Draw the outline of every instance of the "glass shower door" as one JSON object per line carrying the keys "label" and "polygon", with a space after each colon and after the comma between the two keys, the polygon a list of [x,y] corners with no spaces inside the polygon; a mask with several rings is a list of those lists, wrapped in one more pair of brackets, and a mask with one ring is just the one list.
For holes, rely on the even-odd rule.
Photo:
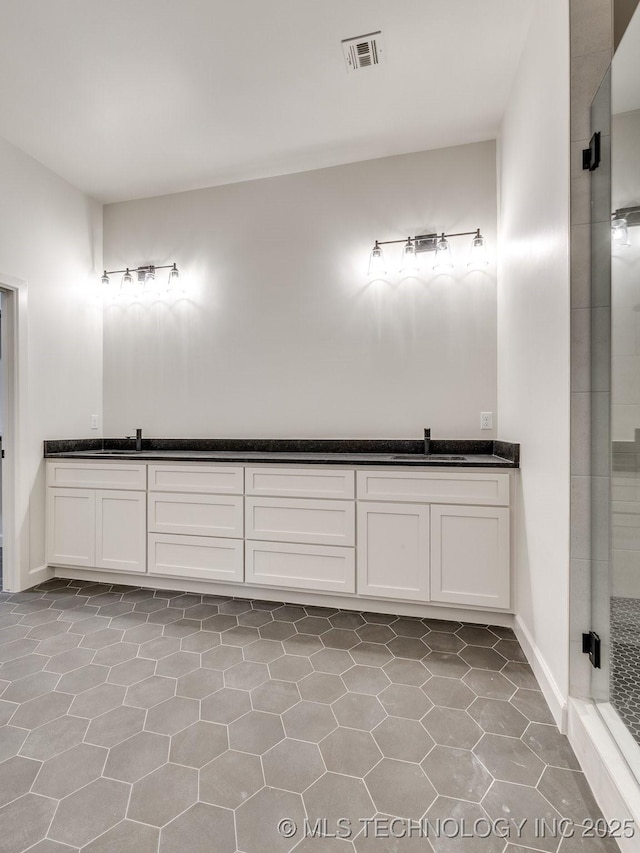
{"label": "glass shower door", "polygon": [[640,74],[640,10],[636,12],[613,58],[611,73],[605,79],[592,105],[592,130],[600,133],[601,165],[592,173],[591,190],[592,317],[591,336],[591,425],[592,450],[591,531],[593,628],[601,638],[601,668],[592,670],[592,690],[594,701],[640,780]]}

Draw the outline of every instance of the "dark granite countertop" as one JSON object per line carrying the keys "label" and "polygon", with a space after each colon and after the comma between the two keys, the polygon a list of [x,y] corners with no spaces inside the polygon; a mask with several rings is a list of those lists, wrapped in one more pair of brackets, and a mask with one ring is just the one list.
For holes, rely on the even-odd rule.
{"label": "dark granite countertop", "polygon": [[104,459],[152,461],[180,461],[367,466],[470,467],[519,468],[519,444],[486,440],[431,440],[431,452],[425,456],[423,440],[362,440],[208,439],[143,439],[142,451],[135,451],[135,441],[124,439],[82,439],[48,441],[44,442],[44,454],[46,458]]}

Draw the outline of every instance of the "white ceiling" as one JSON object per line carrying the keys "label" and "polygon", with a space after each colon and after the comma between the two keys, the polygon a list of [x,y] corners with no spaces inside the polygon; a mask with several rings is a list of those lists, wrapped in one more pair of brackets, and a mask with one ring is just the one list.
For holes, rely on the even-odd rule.
{"label": "white ceiling", "polygon": [[[104,201],[128,199],[487,139],[496,135],[527,30],[533,0],[75,0],[0,0],[0,134],[83,190]],[[382,29],[387,56],[384,65],[348,75],[342,54],[341,39]]]}

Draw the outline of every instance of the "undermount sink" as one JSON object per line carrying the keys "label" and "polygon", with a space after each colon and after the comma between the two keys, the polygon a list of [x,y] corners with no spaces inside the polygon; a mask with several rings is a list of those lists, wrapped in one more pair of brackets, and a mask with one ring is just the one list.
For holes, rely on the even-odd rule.
{"label": "undermount sink", "polygon": [[402,455],[395,455],[391,458],[395,460],[414,461],[453,461],[464,461],[466,457],[462,456],[435,454],[431,454],[423,456],[419,454],[404,454]]}
{"label": "undermount sink", "polygon": [[100,451],[95,451],[96,455],[105,456],[136,456],[143,451],[127,450],[98,450]]}

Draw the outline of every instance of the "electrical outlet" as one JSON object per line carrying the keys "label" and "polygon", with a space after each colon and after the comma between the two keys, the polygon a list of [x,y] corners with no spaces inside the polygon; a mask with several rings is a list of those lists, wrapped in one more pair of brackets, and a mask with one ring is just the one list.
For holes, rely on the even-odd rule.
{"label": "electrical outlet", "polygon": [[481,412],[481,430],[491,430],[493,427],[493,412]]}
{"label": "electrical outlet", "polygon": [[94,414],[95,415],[91,415],[91,429],[93,430],[97,430],[98,428],[98,416]]}

